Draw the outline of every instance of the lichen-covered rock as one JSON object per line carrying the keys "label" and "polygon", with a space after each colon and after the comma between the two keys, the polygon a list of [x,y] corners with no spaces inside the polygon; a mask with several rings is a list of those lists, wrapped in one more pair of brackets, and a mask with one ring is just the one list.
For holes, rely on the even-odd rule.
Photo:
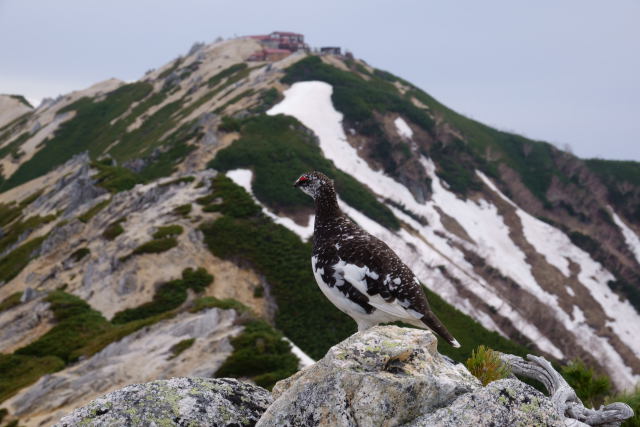
{"label": "lichen-covered rock", "polygon": [[408,422],[423,414],[448,405],[462,394],[470,392],[480,387],[479,381],[462,366],[439,354],[436,349],[437,340],[430,331],[402,328],[394,326],[379,326],[356,334],[330,349],[326,356],[315,364],[291,377],[276,384],[274,391],[275,401],[259,421],[258,426],[297,426],[301,425],[338,426],[393,426]]}
{"label": "lichen-covered rock", "polygon": [[270,393],[265,389],[232,379],[186,378],[175,378],[168,380],[153,381],[149,383],[131,385],[108,394],[75,411],[61,419],[54,427],[89,426],[122,426],[126,425],[145,426],[165,426],[169,425],[192,426],[247,426],[255,424],[272,400]]}
{"label": "lichen-covered rock", "polygon": [[515,379],[505,379],[490,383],[485,387],[459,397],[450,405],[420,417],[405,425],[405,427],[421,427],[425,426],[444,427],[471,426],[477,427],[488,426],[565,426],[564,417],[560,416],[550,400],[532,387]]}

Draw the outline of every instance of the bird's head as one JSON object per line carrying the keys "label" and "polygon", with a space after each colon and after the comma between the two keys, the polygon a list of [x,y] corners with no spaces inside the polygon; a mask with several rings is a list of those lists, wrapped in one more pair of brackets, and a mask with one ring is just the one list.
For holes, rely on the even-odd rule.
{"label": "bird's head", "polygon": [[302,175],[297,179],[293,185],[315,199],[323,194],[334,194],[334,188],[333,181],[321,172],[313,171]]}

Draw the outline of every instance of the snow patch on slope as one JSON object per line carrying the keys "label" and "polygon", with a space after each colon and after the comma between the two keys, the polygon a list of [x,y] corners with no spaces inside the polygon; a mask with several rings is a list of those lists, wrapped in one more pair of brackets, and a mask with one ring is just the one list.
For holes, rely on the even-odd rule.
{"label": "snow patch on slope", "polygon": [[399,117],[394,120],[394,122],[397,131],[400,136],[407,139],[411,139],[413,136],[413,132],[406,122],[402,117]]}
{"label": "snow patch on slope", "polygon": [[299,369],[303,369],[314,364],[315,364],[315,360],[310,357],[290,340],[286,336],[282,339],[289,343],[291,347],[291,351],[299,360]]}
{"label": "snow patch on slope", "polygon": [[[621,301],[613,291],[608,287],[607,282],[616,278],[599,263],[591,258],[589,254],[573,244],[562,231],[537,219],[521,209],[501,192],[482,172],[477,171],[478,176],[498,195],[514,207],[521,221],[525,237],[539,253],[543,255],[549,264],[556,266],[565,276],[570,277],[569,261],[579,266],[578,279],[590,292],[594,300],[598,302],[609,319],[607,324],[635,353],[640,354],[640,341],[634,338],[637,327],[640,323],[640,316],[628,301]],[[558,306],[548,304],[553,307],[557,317],[571,330],[580,330],[576,337],[584,347],[616,367],[616,371],[625,373],[631,378],[640,378],[633,375],[630,369],[626,367],[619,355],[611,345],[606,337],[599,336],[584,322],[584,314],[576,315],[576,306],[573,311],[573,319],[567,317],[565,312]],[[593,342],[599,342],[599,346],[594,346]]]}
{"label": "snow patch on slope", "polygon": [[284,226],[294,232],[304,240],[308,240],[313,234],[315,216],[311,214],[307,226],[300,226],[288,217],[283,217],[275,214],[265,207],[262,203],[257,200],[252,191],[251,184],[253,174],[251,170],[245,169],[236,169],[231,171],[226,172],[226,174],[233,182],[242,187],[250,194],[253,199],[262,209],[263,213],[272,219],[276,223]]}
{"label": "snow patch on slope", "polygon": [[[341,202],[342,209],[367,230],[387,243],[409,265],[420,280],[458,308],[480,320],[485,327],[499,331],[489,315],[481,311],[459,295],[454,286],[435,268],[442,266],[466,288],[513,322],[514,326],[544,351],[561,359],[565,355],[513,306],[502,298],[498,291],[477,274],[454,243],[482,256],[495,268],[521,285],[538,300],[552,309],[556,317],[580,342],[581,346],[597,355],[609,369],[617,385],[627,386],[637,379],[605,336],[599,336],[583,319],[584,315],[580,309],[567,313],[559,306],[557,296],[546,291],[536,281],[524,253],[510,238],[509,230],[496,206],[484,200],[462,200],[448,190],[435,173],[435,166],[429,159],[423,158],[422,163],[432,179],[433,199],[425,204],[418,203],[405,186],[380,171],[373,171],[347,141],[342,125],[342,114],[336,111],[331,101],[332,87],[324,82],[311,81],[296,83],[284,93],[285,99],[266,113],[271,114],[287,114],[295,117],[318,136],[321,150],[340,169],[373,188],[380,197],[390,199],[412,212],[425,217],[429,225],[421,225],[400,210],[390,206],[394,214],[417,233],[402,229],[394,234],[356,210]],[[570,275],[570,260],[580,267],[578,278],[590,291],[594,298],[606,306],[605,311],[612,320],[610,327],[635,351],[639,344],[632,344],[631,325],[638,325],[637,315],[628,304],[621,303],[609,290],[605,282],[613,277],[586,253],[575,247],[563,233],[518,209],[525,236],[547,261],[566,276]],[[443,225],[437,208],[457,221],[474,242],[467,242],[447,230]],[[497,190],[489,180],[483,179],[492,189]],[[501,195],[504,199],[517,208],[509,199]]]}
{"label": "snow patch on slope", "polygon": [[627,226],[621,218],[615,213],[611,207],[608,207],[613,217],[614,221],[621,231],[629,248],[634,255],[638,263],[640,264],[640,239],[637,234],[635,234],[633,230]]}
{"label": "snow patch on slope", "polygon": [[[361,226],[369,232],[387,243],[412,270],[422,283],[436,292],[447,301],[454,301],[457,308],[477,319],[486,327],[505,335],[490,317],[485,313],[475,309],[468,300],[460,300],[455,289],[436,267],[445,264],[452,274],[466,285],[473,288],[473,292],[489,305],[493,306],[504,316],[508,317],[519,331],[531,339],[541,349],[559,359],[563,358],[563,353],[532,324],[506,303],[496,294],[482,278],[472,273],[472,267],[467,264],[468,269],[462,270],[438,253],[433,250],[426,241],[402,229],[396,234],[370,219],[354,208],[339,200],[340,208]],[[393,211],[400,219],[407,222],[418,229],[422,226],[398,210]]]}
{"label": "snow patch on slope", "polygon": [[556,233],[556,229],[550,225],[535,218],[523,211],[500,191],[486,175],[477,170],[476,173],[486,185],[505,201],[514,207],[523,225],[523,232],[528,242],[532,244],[536,251],[544,256],[546,261],[558,269],[565,277],[570,277],[570,272],[568,259],[565,255],[573,244],[564,233]]}

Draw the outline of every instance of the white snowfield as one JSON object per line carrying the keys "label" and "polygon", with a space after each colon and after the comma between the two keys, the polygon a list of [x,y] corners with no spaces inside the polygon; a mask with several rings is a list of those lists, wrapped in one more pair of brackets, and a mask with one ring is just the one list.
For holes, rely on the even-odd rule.
{"label": "white snowfield", "polygon": [[246,169],[237,169],[226,172],[226,176],[228,177],[238,185],[242,187],[250,194],[253,199],[262,209],[263,213],[272,219],[276,223],[282,225],[295,233],[305,241],[309,239],[313,234],[314,221],[315,217],[314,214],[310,216],[307,227],[304,227],[299,225],[289,218],[287,217],[280,216],[272,212],[266,207],[258,201],[253,192],[251,187],[251,183],[253,175],[253,171]]}
{"label": "white snowfield", "polygon": [[399,117],[394,120],[394,122],[397,131],[400,136],[407,139],[411,139],[413,136],[413,131],[402,117]]}
{"label": "white snowfield", "polygon": [[629,248],[634,255],[639,265],[640,265],[640,237],[627,225],[624,222],[613,210],[610,206],[609,210],[613,217],[614,221],[621,231]]}
{"label": "white snowfield", "polygon": [[291,351],[299,360],[299,369],[303,369],[314,364],[316,362],[297,346],[288,338],[284,337],[283,339],[291,345]]}
{"label": "white snowfield", "polygon": [[[453,283],[436,267],[441,266],[463,286],[511,321],[515,327],[542,350],[560,359],[566,357],[560,349],[564,343],[553,343],[522,313],[527,312],[501,297],[500,291],[477,274],[454,243],[478,254],[503,275],[514,280],[533,297],[552,309],[554,315],[568,330],[573,332],[579,345],[602,361],[602,366],[607,366],[616,385],[623,388],[629,388],[640,379],[624,362],[606,337],[600,336],[586,323],[582,308],[575,306],[570,314],[560,307],[557,296],[550,293],[538,284],[522,250],[510,237],[510,230],[496,206],[485,200],[462,200],[449,190],[435,173],[435,166],[427,157],[420,160],[432,181],[433,198],[424,204],[418,203],[407,188],[382,172],[371,169],[348,142],[342,126],[342,114],[334,109],[331,99],[332,87],[323,81],[298,82],[285,91],[283,100],[266,113],[271,115],[286,114],[295,117],[318,136],[321,150],[340,169],[367,185],[382,199],[389,199],[404,206],[408,210],[427,219],[428,225],[424,226],[397,208],[389,206],[397,217],[418,233],[411,233],[403,228],[396,232],[392,232],[341,201],[342,209],[368,231],[385,241],[412,269],[421,281],[459,309],[479,320],[485,327],[502,333],[489,314],[477,308],[459,293]],[[540,254],[566,277],[570,277],[570,262],[579,267],[578,280],[588,289],[610,319],[607,324],[635,353],[640,354],[640,340],[635,339],[631,330],[640,326],[640,316],[627,301],[621,301],[608,287],[606,283],[614,277],[585,252],[571,243],[564,233],[528,214],[503,195],[487,177],[477,172],[483,182],[514,207],[521,222],[524,236]],[[467,241],[447,231],[436,207],[459,223],[472,241]],[[405,121],[401,118],[394,122],[400,136],[410,139],[413,134]],[[627,237],[629,247],[636,244],[633,238]]]}

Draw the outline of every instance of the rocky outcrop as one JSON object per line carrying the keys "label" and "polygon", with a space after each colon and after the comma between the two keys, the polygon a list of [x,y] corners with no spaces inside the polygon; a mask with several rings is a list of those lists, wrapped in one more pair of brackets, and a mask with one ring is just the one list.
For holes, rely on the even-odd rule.
{"label": "rocky outcrop", "polygon": [[[525,375],[540,380],[551,394],[550,398],[514,377],[493,382],[484,387],[462,366],[437,352],[435,335],[428,331],[387,326],[378,326],[353,336],[332,348],[322,360],[291,377],[276,384],[273,392],[275,400],[258,422],[258,426],[399,426],[411,427],[434,426],[451,427],[464,425],[485,426],[540,425],[551,426],[620,425],[621,421],[634,415],[627,405],[615,403],[597,411],[585,409],[571,388],[562,380],[562,387],[552,386],[561,382],[546,378],[562,377],[542,358],[533,358],[542,368],[536,369],[515,356],[503,359],[519,374],[534,370],[538,375]],[[561,397],[571,397],[572,406],[567,406]]]}
{"label": "rocky outcrop", "polygon": [[98,203],[98,198],[107,194],[106,190],[95,185],[95,180],[91,176],[96,172],[91,169],[89,156],[86,152],[73,157],[62,166],[62,169],[67,169],[71,171],[59,178],[52,187],[52,188],[33,202],[31,208],[43,212],[62,212],[62,218],[68,218],[77,214],[80,208],[88,208]]}
{"label": "rocky outcrop", "polygon": [[[49,330],[53,324],[53,315],[49,308],[49,304],[43,300],[43,295],[34,297],[30,300],[26,300],[8,310],[0,311],[0,352],[5,354],[10,353],[16,349],[28,344]],[[22,293],[28,297],[32,295],[34,291],[30,288],[26,288],[30,290]]]}
{"label": "rocky outcrop", "polygon": [[[177,378],[128,387],[105,396],[63,418],[57,426],[96,425],[236,425],[279,426],[389,426],[424,427],[541,425],[548,426],[582,426],[589,425],[616,426],[634,413],[627,406],[620,403],[611,405],[597,417],[574,419],[572,411],[558,405],[558,398],[544,379],[540,378],[552,394],[550,398],[514,377],[493,382],[484,388],[464,367],[437,352],[435,335],[428,331],[387,326],[379,326],[354,335],[330,349],[325,358],[275,385],[272,395],[266,390],[230,379]],[[518,374],[536,369],[520,359],[503,358]],[[561,394],[568,396],[572,390],[564,383]],[[618,410],[618,418],[607,417],[613,409]],[[540,369],[546,373],[554,370],[550,365]]]}
{"label": "rocky outcrop", "polygon": [[485,387],[459,397],[449,405],[433,412],[419,417],[404,426],[407,427],[420,427],[433,426],[446,427],[469,426],[565,426],[564,418],[557,413],[551,401],[532,387],[516,379],[505,379],[490,383]]}
{"label": "rocky outcrop", "polygon": [[437,353],[437,340],[431,332],[420,330],[386,326],[372,328],[365,332],[358,333],[330,349],[327,355],[314,365],[277,384],[274,389],[275,402],[269,408],[258,424],[262,426],[285,425],[289,426],[302,425],[343,426],[366,425],[391,426],[407,423],[426,413],[432,412],[448,405],[459,396],[473,391],[481,387],[479,381],[468,372],[465,367]]}
{"label": "rocky outcrop", "polygon": [[[112,343],[91,357],[80,361],[63,370],[43,377],[2,404],[29,425],[37,425],[43,421],[38,414],[50,414],[57,415],[51,422],[80,405],[85,404],[91,399],[131,383],[143,383],[158,379],[176,377],[211,377],[233,350],[228,340],[242,331],[242,327],[236,324],[236,313],[232,310],[222,310],[214,308],[195,313],[183,313],[140,330]],[[194,339],[193,344],[177,356],[172,353],[172,347],[186,339]]]}
{"label": "rocky outcrop", "polygon": [[127,425],[152,426],[177,425],[184,426],[245,426],[254,425],[272,400],[269,392],[259,387],[232,379],[174,378],[169,380],[164,380],[132,385],[108,394],[75,411],[62,419],[54,427],[87,426],[104,426]]}

